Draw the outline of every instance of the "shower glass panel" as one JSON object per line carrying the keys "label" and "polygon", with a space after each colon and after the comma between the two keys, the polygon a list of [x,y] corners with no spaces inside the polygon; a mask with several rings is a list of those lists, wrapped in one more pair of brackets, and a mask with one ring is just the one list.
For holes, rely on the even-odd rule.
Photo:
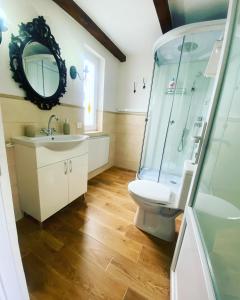
{"label": "shower glass panel", "polygon": [[240,39],[239,29],[240,19],[240,3],[239,5],[232,41],[227,63],[219,101],[217,111],[215,115],[214,125],[209,140],[208,149],[205,157],[198,184],[193,210],[197,220],[198,225],[208,262],[217,299],[226,300],[236,300],[240,299],[240,194],[240,186],[239,182],[240,174],[240,140],[239,136],[240,128],[240,53],[239,49]]}
{"label": "shower glass panel", "polygon": [[[207,115],[213,88],[214,77],[207,77],[205,71],[215,42],[221,37],[221,31],[210,31],[191,34],[185,37],[182,52],[181,63],[179,69],[178,78],[169,128],[166,138],[165,146],[160,167],[160,171],[159,182],[163,183],[171,187],[172,190],[177,192],[180,185],[183,172],[184,161],[193,158],[195,147],[193,137],[199,135]],[[177,47],[180,49],[181,45]]]}
{"label": "shower glass panel", "polygon": [[159,177],[159,168],[161,164],[164,148],[164,140],[166,136],[175,94],[169,86],[169,82],[172,81],[174,85],[177,80],[181,57],[181,50],[176,53],[172,53],[168,50],[174,49],[183,43],[183,38],[179,38],[170,42],[159,49],[155,56],[155,61],[153,78],[152,87],[149,105],[146,129],[145,134],[142,155],[139,174],[142,179],[146,179],[154,181],[158,181]]}
{"label": "shower glass panel", "polygon": [[168,186],[177,193],[180,186],[183,171],[184,161],[193,158],[195,150],[195,146],[193,137],[199,134],[206,119],[214,83],[214,76],[206,71],[211,54],[215,44],[222,36],[222,30],[207,30],[194,33],[190,33],[180,38],[176,38],[158,48],[155,54],[155,62],[151,94],[150,99],[141,159],[138,175],[138,179],[145,179],[163,183]]}

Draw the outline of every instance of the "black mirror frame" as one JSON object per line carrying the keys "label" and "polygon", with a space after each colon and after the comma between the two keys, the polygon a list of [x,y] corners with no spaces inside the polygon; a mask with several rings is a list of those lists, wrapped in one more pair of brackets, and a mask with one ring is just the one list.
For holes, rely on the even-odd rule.
{"label": "black mirror frame", "polygon": [[[14,36],[12,33],[11,40],[9,46],[10,64],[10,68],[13,73],[13,79],[20,84],[19,87],[25,90],[26,94],[25,99],[30,101],[38,106],[41,110],[50,110],[54,106],[60,104],[59,98],[63,96],[66,91],[67,77],[67,71],[66,67],[65,62],[61,57],[60,48],[54,37],[51,33],[50,27],[46,23],[44,17],[40,16],[38,18],[34,18],[32,22],[29,22],[25,24],[23,22],[19,27],[19,36]],[[49,97],[44,97],[39,94],[33,89],[26,76],[24,70],[22,57],[25,46],[32,42],[37,42],[47,47],[54,56],[58,66],[59,72],[59,85],[57,90],[55,94]]]}

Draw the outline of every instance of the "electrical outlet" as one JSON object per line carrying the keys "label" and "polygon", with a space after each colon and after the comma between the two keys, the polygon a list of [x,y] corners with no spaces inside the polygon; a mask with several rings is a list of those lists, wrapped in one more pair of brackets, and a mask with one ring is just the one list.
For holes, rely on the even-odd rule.
{"label": "electrical outlet", "polygon": [[82,129],[83,125],[83,123],[81,122],[77,122],[77,127],[78,129]]}

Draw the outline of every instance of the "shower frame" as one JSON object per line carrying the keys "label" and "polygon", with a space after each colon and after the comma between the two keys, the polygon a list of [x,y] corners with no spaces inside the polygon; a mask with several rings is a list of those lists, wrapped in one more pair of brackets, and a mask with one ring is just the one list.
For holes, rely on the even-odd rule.
{"label": "shower frame", "polygon": [[[220,20],[217,20],[201,22],[197,22],[192,24],[184,25],[180,27],[174,29],[161,36],[155,43],[153,47],[153,55],[155,59],[157,51],[160,47],[172,41],[177,39],[182,38],[183,42],[182,46],[183,46],[185,38],[187,35],[206,32],[211,31],[217,31],[221,30],[224,32],[226,22],[225,18]],[[144,149],[145,141],[146,136],[150,110],[151,101],[153,86],[155,70],[156,63],[154,59],[150,92],[147,111],[145,123],[142,146],[139,165],[136,177],[141,180],[140,175],[143,158]],[[160,169],[159,170],[158,181],[159,181],[162,164],[166,143],[167,138],[169,130],[169,123],[166,133],[161,161]],[[178,77],[180,63],[182,58],[182,50],[181,48],[180,61],[178,68],[177,75]],[[174,97],[172,101],[172,107],[174,104]],[[170,117],[171,119],[171,112]],[[211,107],[211,102],[210,105]]]}

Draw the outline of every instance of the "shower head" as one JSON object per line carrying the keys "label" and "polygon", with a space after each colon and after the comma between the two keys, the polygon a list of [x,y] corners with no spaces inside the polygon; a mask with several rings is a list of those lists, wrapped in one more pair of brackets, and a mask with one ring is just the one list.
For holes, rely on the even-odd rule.
{"label": "shower head", "polygon": [[193,42],[184,42],[183,44],[178,46],[178,49],[181,53],[181,51],[187,53],[191,52],[197,49],[198,48],[198,44]]}

